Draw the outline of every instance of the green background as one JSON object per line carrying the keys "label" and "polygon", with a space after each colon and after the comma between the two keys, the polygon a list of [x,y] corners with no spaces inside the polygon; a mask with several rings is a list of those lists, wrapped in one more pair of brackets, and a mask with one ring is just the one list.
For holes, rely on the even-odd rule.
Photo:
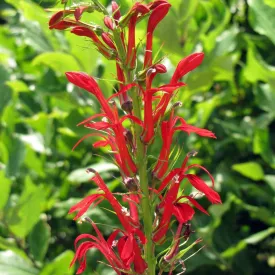
{"label": "green background", "polygon": [[[198,254],[186,262],[187,274],[274,274],[275,260],[275,218],[274,214],[275,198],[275,157],[274,153],[275,131],[275,0],[170,0],[173,6],[168,15],[156,31],[154,50],[164,43],[160,53],[167,56],[165,63],[169,69],[168,73],[158,79],[156,84],[167,83],[178,61],[194,51],[204,51],[206,57],[202,65],[184,79],[188,86],[180,91],[176,99],[183,102],[183,106],[178,112],[190,123],[216,132],[217,140],[211,140],[191,135],[180,134],[174,142],[186,152],[195,149],[200,153],[191,161],[206,166],[214,175],[217,189],[222,196],[223,204],[210,206],[205,199],[199,201],[212,213],[210,218],[197,213],[193,223],[197,235],[204,239],[205,248]],[[114,82],[114,63],[103,59],[86,38],[73,36],[69,31],[49,31],[47,23],[50,16],[43,8],[59,7],[54,1],[2,0],[0,4],[0,233],[0,275],[61,275],[74,274],[74,268],[67,269],[74,254],[73,241],[78,234],[92,231],[89,225],[76,223],[67,215],[68,209],[86,195],[96,190],[84,169],[91,166],[100,172],[112,190],[122,191],[119,175],[115,166],[111,164],[108,153],[92,148],[92,139],[87,140],[74,151],[70,148],[88,131],[75,125],[83,119],[99,111],[98,103],[87,93],[67,83],[64,72],[74,70],[84,71],[98,78],[99,84],[106,95],[112,95]],[[113,214],[103,210],[104,204],[89,212],[97,223],[110,224],[100,227],[106,237],[117,223]],[[105,265],[96,263],[103,258],[97,251],[89,251],[88,256],[88,268],[85,274],[114,274]],[[88,14],[83,19],[97,23],[101,22],[102,16],[98,14]],[[140,40],[144,38],[145,21],[139,25],[138,33]],[[132,0],[119,1],[124,11],[131,5]],[[151,150],[156,157],[160,143]]]}

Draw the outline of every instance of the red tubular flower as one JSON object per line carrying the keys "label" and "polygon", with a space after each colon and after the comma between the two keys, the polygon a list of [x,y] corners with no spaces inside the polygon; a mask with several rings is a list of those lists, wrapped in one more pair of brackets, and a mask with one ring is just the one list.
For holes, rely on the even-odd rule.
{"label": "red tubular flower", "polygon": [[86,171],[95,173],[95,177],[94,175],[91,180],[95,182],[95,183],[99,188],[101,190],[105,193],[103,194],[94,194],[87,197],[75,205],[70,209],[69,213],[72,213],[78,211],[78,213],[75,218],[76,219],[77,219],[83,215],[94,202],[95,202],[94,207],[97,205],[104,199],[108,200],[115,212],[122,225],[128,233],[129,232],[133,232],[135,231],[135,227],[133,227],[133,224],[137,224],[135,222],[130,215],[125,214],[124,208],[121,205],[114,196],[98,173],[94,170],[90,168]]}
{"label": "red tubular flower", "polygon": [[156,27],[161,20],[165,17],[169,10],[171,6],[168,2],[167,3],[166,1],[154,8],[152,13],[149,18],[147,30],[146,50],[144,60],[144,68],[148,67],[152,65],[152,49],[153,37],[153,33]]}
{"label": "red tubular flower", "polygon": [[[161,128],[162,142],[163,142],[161,151],[156,165],[153,170],[154,175],[159,179],[161,179],[165,174],[166,173],[169,166],[169,159],[170,151],[173,139],[174,133],[179,130],[187,132],[188,134],[192,133],[192,132],[205,137],[216,138],[214,134],[210,131],[209,130],[203,129],[190,125],[189,125],[181,118],[177,116],[174,116],[174,109],[172,109],[170,117],[171,118],[167,121],[163,121],[161,124]],[[180,122],[180,126],[176,126],[176,125],[178,121]]]}
{"label": "red tubular flower", "polygon": [[181,78],[189,72],[193,70],[199,66],[202,62],[204,57],[204,53],[194,53],[183,59],[179,62],[175,71],[173,75],[170,83],[175,83],[179,81],[180,79]]}
{"label": "red tubular flower", "polygon": [[160,221],[156,231],[153,238],[154,242],[162,242],[169,228],[172,215],[174,215],[179,223],[179,224],[183,224],[191,220],[195,213],[194,209],[186,202],[179,202],[183,199],[188,199],[189,202],[195,207],[207,215],[209,215],[208,213],[196,200],[189,196],[182,196],[177,198],[180,185],[180,177],[176,175],[171,180],[171,184],[164,198],[160,204],[158,209],[163,209],[163,213]]}
{"label": "red tubular flower", "polygon": [[83,36],[88,37],[92,39],[95,45],[98,49],[98,51],[102,53],[106,58],[111,59],[113,58],[114,53],[109,50],[101,41],[98,37],[95,32],[88,28],[87,27],[77,26],[72,29],[71,32],[79,36]]}
{"label": "red tubular flower", "polygon": [[98,100],[103,110],[109,118],[113,118],[113,114],[111,109],[108,103],[100,89],[98,85],[94,79],[88,75],[82,72],[67,72],[66,75],[67,78],[70,82],[79,87],[86,90],[94,95]]}
{"label": "red tubular flower", "polygon": [[[197,67],[202,63],[204,57],[204,53],[194,53],[181,60],[178,64],[178,65],[174,73],[170,82],[171,84],[175,84],[176,83],[185,75],[189,72],[193,70]],[[154,120],[156,124],[159,120],[164,114],[171,99],[172,95],[166,94],[165,93],[158,104],[157,109]]]}
{"label": "red tubular flower", "polygon": [[127,50],[126,65],[127,63],[130,68],[135,68],[136,54],[135,35],[135,31],[137,20],[139,15],[144,15],[150,11],[146,6],[138,2],[132,7],[132,8],[130,12],[130,17],[128,27],[129,31],[128,32],[128,43]]}
{"label": "red tubular flower", "polygon": [[89,9],[89,6],[80,6],[76,8],[74,12],[75,19],[78,21],[81,19],[83,13],[88,9]]}
{"label": "red tubular flower", "polygon": [[142,134],[142,139],[144,143],[149,143],[152,139],[154,135],[154,128],[155,126],[153,112],[152,103],[153,99],[153,95],[158,92],[161,91],[165,93],[172,93],[177,89],[180,87],[185,85],[186,84],[180,82],[174,85],[165,85],[158,88],[147,90],[143,92],[144,97],[143,102],[144,100],[144,130]]}
{"label": "red tubular flower", "polygon": [[[67,16],[74,13],[74,11],[72,10],[62,10],[64,11],[59,11],[52,15],[49,21],[49,28],[52,29],[57,29],[62,30],[69,27],[73,26],[76,24],[72,22],[70,22],[71,26],[70,24],[69,26],[69,22],[65,22],[63,19]],[[64,28],[60,27],[63,25]],[[64,26],[67,25],[66,27]],[[72,25],[73,23],[74,25]]]}
{"label": "red tubular flower", "polygon": [[206,195],[207,199],[212,203],[215,204],[221,203],[221,200],[219,194],[206,184],[202,179],[195,175],[189,174],[185,174],[188,170],[194,167],[198,167],[206,171],[210,178],[212,182],[212,186],[214,186],[214,180],[209,171],[204,167],[196,164],[185,167],[173,169],[164,179],[158,189],[158,192],[160,192],[165,188],[166,188],[170,181],[176,176],[178,177],[178,181],[181,182],[186,177],[189,181],[197,190]]}
{"label": "red tubular flower", "polygon": [[[109,263],[118,275],[121,275],[123,270],[124,272],[130,271],[130,263],[133,261],[128,262],[124,261],[121,257],[118,256],[114,249],[115,245],[114,244],[114,239],[119,232],[125,233],[120,230],[115,230],[111,235],[107,241],[106,241],[102,235],[94,222],[90,221],[98,237],[88,234],[82,234],[76,238],[75,243],[76,253],[70,265],[71,267],[79,259],[80,265],[77,271],[77,274],[80,274],[85,271],[86,267],[86,254],[89,249],[95,248],[99,250],[104,256]],[[77,247],[78,241],[88,239],[88,241],[83,242]],[[129,236],[133,236],[131,233]],[[136,253],[139,251],[135,251]],[[127,237],[127,232],[126,235]]]}
{"label": "red tubular flower", "polygon": [[[111,109],[108,103],[95,80],[91,77],[86,74],[79,72],[67,72],[66,75],[69,81],[74,84],[81,88],[85,89],[95,95],[101,105],[106,117],[110,122],[85,123],[86,127],[99,130],[111,128],[113,130],[117,148],[118,148],[122,160],[121,164],[127,176],[131,176],[136,173],[136,167],[129,152],[123,135],[124,129],[122,123],[127,117],[133,120],[137,123],[141,123],[139,120],[132,116],[127,116],[119,119],[117,108],[114,104]],[[122,88],[126,91],[135,85],[134,84],[130,84]]]}
{"label": "red tubular flower", "polygon": [[[89,222],[95,232],[94,236],[87,234],[80,235],[75,241],[76,253],[71,265],[79,261],[78,275],[86,269],[86,254],[89,249],[98,249],[118,275],[155,273],[155,244],[163,243],[174,221],[178,226],[168,250],[159,263],[160,273],[167,272],[172,273],[183,254],[201,240],[189,245],[183,252],[179,251],[181,240],[187,241],[192,232],[190,223],[197,209],[207,215],[210,215],[195,199],[195,195],[187,195],[180,186],[184,179],[213,204],[221,203],[220,195],[214,190],[214,179],[205,167],[197,164],[187,165],[189,158],[195,155],[195,150],[188,153],[179,168],[170,169],[171,150],[175,133],[179,131],[196,134],[204,137],[215,138],[215,134],[208,130],[189,125],[183,118],[175,115],[175,109],[180,103],[176,103],[168,109],[171,100],[184,84],[180,79],[201,64],[204,58],[204,53],[193,53],[179,62],[169,83],[156,88],[153,83],[157,74],[166,73],[167,69],[160,61],[153,62],[153,36],[155,29],[167,14],[171,6],[167,0],[155,0],[146,5],[141,1],[136,1],[125,15],[121,16],[119,5],[113,0],[111,4],[112,14],[96,0],[93,5],[71,6],[74,8],[54,13],[49,22],[49,28],[62,30],[73,26],[71,32],[79,36],[88,37],[103,56],[116,61],[116,69],[119,91],[108,98],[105,97],[95,79],[82,72],[69,72],[65,74],[71,83],[93,94],[99,102],[101,111],[78,123],[92,131],[80,139],[73,148],[89,137],[97,137],[93,144],[93,148],[108,147],[112,162],[118,166],[124,186],[128,193],[112,193],[100,175],[94,170],[90,168],[86,171],[94,173],[91,179],[96,185],[98,189],[96,193],[89,195],[70,208],[69,213],[75,213],[74,220],[81,218],[89,209],[97,206],[104,200],[110,204],[110,209],[117,217],[121,226],[113,231],[109,238],[105,239],[94,222],[87,217],[83,219]],[[142,71],[137,71],[136,24],[149,14],[146,36],[146,47]],[[161,131],[162,145],[159,151],[158,159],[152,169],[148,167],[148,153],[159,129]],[[95,10],[101,14],[108,32],[104,32],[101,27],[79,21],[85,11],[90,12]],[[213,185],[209,187],[202,178],[188,172],[194,168],[198,168],[206,172]],[[119,97],[121,108],[126,114],[118,110],[114,97]],[[152,186],[151,188],[145,174],[152,173]],[[125,120],[131,120],[131,126],[127,128]],[[117,195],[122,195],[122,202],[117,199]],[[167,111],[170,117],[164,120]],[[155,218],[151,225],[154,214]]]}
{"label": "red tubular flower", "polygon": [[121,15],[118,4],[114,1],[112,1],[112,9],[113,17],[115,20],[116,24],[117,24],[121,16]]}

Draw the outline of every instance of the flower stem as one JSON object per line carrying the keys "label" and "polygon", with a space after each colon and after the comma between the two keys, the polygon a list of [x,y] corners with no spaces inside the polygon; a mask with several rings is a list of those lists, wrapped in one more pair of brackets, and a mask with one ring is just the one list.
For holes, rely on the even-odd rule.
{"label": "flower stem", "polygon": [[[142,194],[141,204],[142,216],[145,234],[147,241],[145,245],[145,259],[148,265],[147,275],[155,275],[155,270],[156,262],[154,252],[154,244],[152,240],[152,235],[153,215],[150,203],[148,178],[147,171],[147,164],[146,145],[141,141],[140,136],[141,138],[142,128],[138,125],[134,123],[134,135],[136,138],[136,144],[137,148],[136,153],[136,163],[138,170],[140,186]],[[125,63],[126,53],[121,39],[120,30],[116,28],[113,33],[114,35],[114,41],[117,47],[118,54],[122,63],[122,67],[124,71],[127,82],[129,84],[134,82],[134,73],[132,70],[128,69]],[[132,90],[133,114],[140,119],[142,119],[141,107],[141,98],[138,92],[138,88]]]}
{"label": "flower stem", "polygon": [[[140,186],[142,193],[142,198],[141,202],[142,214],[145,235],[147,240],[145,247],[145,258],[148,265],[148,275],[155,275],[155,266],[154,245],[152,239],[152,223],[153,225],[152,210],[150,205],[149,190],[148,178],[147,171],[147,162],[146,147],[142,142],[140,138],[142,129],[139,125],[135,125],[135,134],[137,142],[137,147],[136,156],[137,164],[139,175]],[[141,119],[141,112],[140,99],[136,91],[134,91],[133,100],[133,111],[135,116]]]}

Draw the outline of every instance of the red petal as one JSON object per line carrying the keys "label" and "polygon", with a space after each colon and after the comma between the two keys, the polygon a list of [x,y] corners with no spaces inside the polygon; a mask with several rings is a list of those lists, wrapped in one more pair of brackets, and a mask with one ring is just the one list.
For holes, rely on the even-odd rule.
{"label": "red petal", "polygon": [[204,53],[194,53],[181,60],[178,65],[175,71],[170,83],[174,83],[178,82],[179,79],[189,72],[193,70],[197,67],[202,63],[204,57]]}
{"label": "red petal", "polygon": [[221,200],[219,194],[211,188],[199,177],[195,175],[191,174],[186,174],[188,175],[184,175],[188,178],[189,181],[196,189],[205,194],[205,195],[211,203],[216,204],[221,203]]}
{"label": "red petal", "polygon": [[191,220],[193,217],[195,213],[194,209],[189,205],[185,203],[177,203],[174,205],[173,212],[173,213],[177,219],[179,223],[186,223],[186,222]]}

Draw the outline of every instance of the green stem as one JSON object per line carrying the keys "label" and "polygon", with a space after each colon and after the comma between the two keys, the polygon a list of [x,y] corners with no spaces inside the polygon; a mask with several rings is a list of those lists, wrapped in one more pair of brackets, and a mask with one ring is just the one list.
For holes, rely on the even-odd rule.
{"label": "green stem", "polygon": [[[156,260],[154,250],[154,244],[152,240],[153,222],[153,215],[150,203],[149,189],[149,185],[147,171],[147,164],[146,145],[141,141],[140,136],[141,138],[142,128],[138,125],[134,123],[134,135],[136,138],[136,144],[137,148],[136,153],[136,163],[138,171],[139,177],[140,186],[142,194],[141,205],[141,209],[145,235],[148,242],[145,245],[145,259],[148,265],[147,275],[155,275]],[[117,47],[118,54],[120,58],[122,67],[125,73],[127,83],[134,83],[134,72],[128,69],[125,63],[126,57],[126,53],[121,39],[120,30],[116,28],[113,32],[114,37],[114,41]],[[138,88],[132,90],[133,114],[140,119],[142,119],[141,106],[141,98],[138,93]]]}
{"label": "green stem", "polygon": [[[147,162],[146,147],[142,142],[140,138],[142,130],[139,125],[135,125],[134,127],[137,144],[136,158],[139,175],[140,186],[142,193],[142,199],[141,201],[142,215],[145,235],[147,240],[145,247],[145,258],[148,265],[148,275],[155,275],[155,264],[154,245],[152,239],[152,227],[153,221],[151,205],[150,206],[149,188],[147,170]],[[138,92],[134,90],[132,100],[133,98],[133,111],[135,116],[141,119],[141,109],[140,98],[137,93]]]}

